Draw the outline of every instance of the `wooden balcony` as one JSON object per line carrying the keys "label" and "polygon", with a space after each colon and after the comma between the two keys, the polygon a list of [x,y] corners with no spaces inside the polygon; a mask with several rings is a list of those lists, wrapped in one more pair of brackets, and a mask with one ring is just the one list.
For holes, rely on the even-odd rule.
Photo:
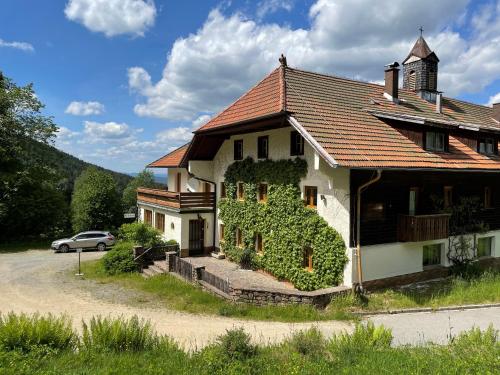
{"label": "wooden balcony", "polygon": [[213,209],[215,204],[215,193],[191,192],[172,192],[164,190],[145,188],[141,187],[137,189],[137,199],[138,203],[143,202],[180,210],[187,209],[187,210],[194,209]]}
{"label": "wooden balcony", "polygon": [[403,242],[415,242],[433,240],[447,238],[449,237],[449,222],[450,214],[436,214],[434,215],[399,215],[398,220],[398,241]]}

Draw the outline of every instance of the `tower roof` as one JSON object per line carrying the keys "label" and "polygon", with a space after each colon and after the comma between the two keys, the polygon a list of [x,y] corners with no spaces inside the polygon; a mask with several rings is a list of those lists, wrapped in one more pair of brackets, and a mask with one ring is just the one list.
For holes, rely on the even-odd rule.
{"label": "tower roof", "polygon": [[416,57],[421,59],[425,59],[426,58],[431,57],[439,61],[439,60],[434,52],[432,51],[423,37],[424,36],[420,36],[415,43],[412,49],[406,58],[403,62],[403,64],[407,62],[406,61],[412,57]]}

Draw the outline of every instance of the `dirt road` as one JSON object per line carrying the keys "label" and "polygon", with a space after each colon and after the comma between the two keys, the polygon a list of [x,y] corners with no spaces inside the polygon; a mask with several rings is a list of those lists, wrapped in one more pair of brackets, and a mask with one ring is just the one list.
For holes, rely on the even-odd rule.
{"label": "dirt road", "polygon": [[[77,257],[75,253],[55,254],[51,251],[33,250],[27,252],[0,254],[0,311],[4,313],[10,311],[31,313],[36,312],[45,313],[66,314],[71,317],[76,328],[80,329],[80,322],[96,315],[129,317],[135,315],[148,319],[152,322],[159,333],[170,335],[185,347],[192,349],[206,345],[216,337],[232,327],[242,327],[251,334],[255,342],[263,343],[279,341],[294,331],[315,326],[328,336],[336,332],[352,330],[351,324],[343,322],[326,322],[293,324],[274,322],[266,322],[239,320],[223,317],[194,315],[170,311],[155,306],[154,300],[147,302],[141,306],[137,302],[142,298],[139,294],[107,284],[101,284],[71,276],[69,271],[77,265]],[[96,252],[87,252],[82,254],[82,261],[96,259],[104,254]]]}

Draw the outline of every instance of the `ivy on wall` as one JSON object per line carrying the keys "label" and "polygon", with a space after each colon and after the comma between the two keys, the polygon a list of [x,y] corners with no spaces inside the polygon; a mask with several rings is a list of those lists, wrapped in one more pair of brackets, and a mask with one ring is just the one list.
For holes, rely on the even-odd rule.
{"label": "ivy on wall", "polygon": [[[243,257],[250,257],[253,267],[266,270],[278,278],[292,282],[296,288],[303,290],[311,290],[340,284],[343,278],[343,271],[347,260],[345,244],[340,235],[313,209],[305,207],[300,195],[299,182],[307,173],[307,162],[302,159],[272,161],[268,160],[255,162],[250,157],[242,161],[236,161],[226,169],[225,178],[227,198],[222,199],[219,206],[221,219],[224,223],[224,241],[221,241],[221,248],[229,259],[240,263]],[[313,271],[308,271],[303,267],[304,247],[313,248]],[[266,203],[257,202],[257,189],[260,182],[268,183],[268,198]],[[263,255],[256,254],[255,239],[257,234],[261,234],[263,241]],[[236,199],[237,182],[244,182],[245,200]],[[242,246],[236,246],[236,231],[238,227],[242,233]]]}

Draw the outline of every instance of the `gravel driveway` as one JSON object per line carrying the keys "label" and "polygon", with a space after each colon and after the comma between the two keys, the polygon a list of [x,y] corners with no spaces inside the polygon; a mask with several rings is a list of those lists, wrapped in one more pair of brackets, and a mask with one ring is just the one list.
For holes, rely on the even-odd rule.
{"label": "gravel driveway", "polygon": [[[96,315],[129,317],[135,315],[148,319],[152,322],[159,333],[170,335],[186,348],[202,347],[227,330],[233,327],[242,327],[251,334],[255,342],[264,343],[279,341],[294,331],[315,326],[328,336],[336,332],[353,330],[351,325],[345,322],[289,323],[238,320],[224,317],[194,315],[176,312],[157,307],[153,301],[143,301],[144,297],[132,291],[121,289],[109,284],[101,284],[71,276],[69,270],[77,265],[77,257],[76,253],[55,254],[51,251],[32,250],[28,252],[0,254],[0,311],[4,313],[9,311],[33,313],[34,312],[59,314],[64,313],[71,317],[76,328],[81,328],[80,322]],[[82,253],[82,261],[97,259],[104,254],[96,252]],[[140,301],[145,302],[139,307]]]}

